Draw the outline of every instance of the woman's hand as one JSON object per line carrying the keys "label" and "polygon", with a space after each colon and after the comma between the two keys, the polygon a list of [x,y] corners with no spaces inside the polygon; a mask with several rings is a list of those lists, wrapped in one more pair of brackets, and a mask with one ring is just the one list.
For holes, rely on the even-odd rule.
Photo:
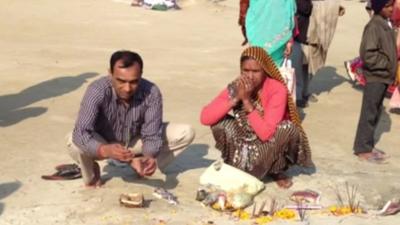
{"label": "woman's hand", "polygon": [[290,41],[288,43],[287,41],[286,47],[284,52],[284,56],[287,58],[291,55],[292,51],[292,47],[293,43],[294,42]]}
{"label": "woman's hand", "polygon": [[243,107],[247,114],[248,112],[248,114],[254,111],[255,109],[254,105],[252,104],[250,100],[247,100],[243,101]]}
{"label": "woman's hand", "polygon": [[237,82],[238,82],[237,86],[238,90],[237,94],[237,98],[243,102],[246,101],[250,100],[255,91],[255,89],[254,85],[252,81],[248,76],[244,75],[242,75]]}

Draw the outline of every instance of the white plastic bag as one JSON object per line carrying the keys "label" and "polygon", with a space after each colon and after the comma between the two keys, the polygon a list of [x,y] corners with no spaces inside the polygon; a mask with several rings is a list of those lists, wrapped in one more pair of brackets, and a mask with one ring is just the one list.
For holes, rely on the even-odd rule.
{"label": "white plastic bag", "polygon": [[281,67],[279,69],[280,72],[285,81],[285,82],[290,94],[291,94],[295,103],[296,100],[296,83],[295,70],[292,66],[292,63],[290,59],[286,58],[285,58],[283,63]]}
{"label": "white plastic bag", "polygon": [[210,184],[217,187],[222,190],[228,192],[242,191],[252,195],[255,195],[265,188],[264,183],[259,180],[255,177],[241,170],[220,161],[216,161],[207,168],[200,177],[200,185],[208,185]]}

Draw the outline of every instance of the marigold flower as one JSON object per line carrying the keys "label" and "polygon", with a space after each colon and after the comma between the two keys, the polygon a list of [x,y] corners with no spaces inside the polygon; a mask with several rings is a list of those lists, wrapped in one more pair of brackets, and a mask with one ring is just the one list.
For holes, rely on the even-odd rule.
{"label": "marigold flower", "polygon": [[261,225],[267,224],[268,223],[272,221],[273,220],[272,217],[268,216],[262,216],[260,217],[255,220],[256,224]]}

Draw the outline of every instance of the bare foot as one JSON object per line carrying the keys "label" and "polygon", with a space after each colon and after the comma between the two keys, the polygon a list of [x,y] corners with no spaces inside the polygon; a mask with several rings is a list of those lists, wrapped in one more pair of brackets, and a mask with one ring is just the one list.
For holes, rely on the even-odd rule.
{"label": "bare foot", "polygon": [[283,188],[281,189],[286,189],[290,188],[293,184],[293,183],[290,177],[287,176],[283,173],[279,173],[277,174],[272,174],[271,176],[273,180],[277,183],[278,187]]}
{"label": "bare foot", "polygon": [[141,0],[133,0],[131,4],[131,6],[138,7],[139,7],[143,5],[143,1]]}
{"label": "bare foot", "polygon": [[385,158],[384,153],[375,151],[370,151],[372,152],[368,152],[360,153],[356,154],[359,159],[365,161],[376,164],[381,164],[386,162],[386,156]]}
{"label": "bare foot", "polygon": [[92,180],[87,184],[85,186],[88,188],[96,188],[100,187],[104,184],[101,179],[100,168],[98,163],[96,162],[94,162],[93,167],[94,172],[94,176]]}

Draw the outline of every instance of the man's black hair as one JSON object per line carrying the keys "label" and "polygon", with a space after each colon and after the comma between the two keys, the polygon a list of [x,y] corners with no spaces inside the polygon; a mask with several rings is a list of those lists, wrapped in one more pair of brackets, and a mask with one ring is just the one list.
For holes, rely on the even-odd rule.
{"label": "man's black hair", "polygon": [[143,61],[139,54],[138,54],[135,52],[125,50],[121,50],[113,53],[110,60],[110,70],[112,74],[114,71],[114,67],[116,63],[118,60],[122,60],[123,65],[119,68],[126,68],[130,67],[136,63],[138,63],[140,67],[141,71],[143,71]]}

